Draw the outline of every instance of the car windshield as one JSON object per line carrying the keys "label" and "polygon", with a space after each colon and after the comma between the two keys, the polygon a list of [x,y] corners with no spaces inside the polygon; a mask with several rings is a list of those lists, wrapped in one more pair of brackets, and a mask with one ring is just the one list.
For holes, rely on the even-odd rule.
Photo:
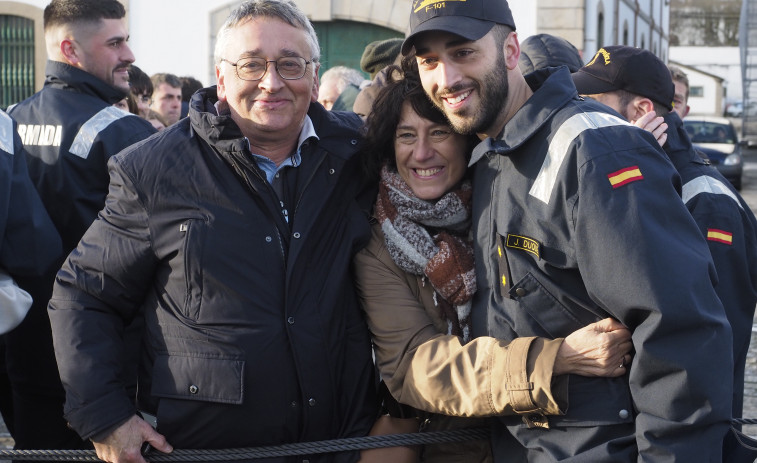
{"label": "car windshield", "polygon": [[736,136],[732,125],[714,122],[693,120],[683,120],[686,130],[694,143],[715,143],[736,144]]}

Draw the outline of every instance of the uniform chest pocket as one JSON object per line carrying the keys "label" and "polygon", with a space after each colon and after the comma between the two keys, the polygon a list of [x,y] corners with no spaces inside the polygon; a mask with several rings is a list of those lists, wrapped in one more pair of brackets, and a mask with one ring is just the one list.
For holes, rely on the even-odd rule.
{"label": "uniform chest pocket", "polygon": [[[543,330],[542,334],[553,338],[564,337],[579,329],[605,317],[596,311],[578,303],[570,298],[567,294],[559,292],[559,288],[554,287],[554,295],[533,273],[528,273],[521,279],[513,284],[509,291],[509,295],[539,326]],[[555,294],[560,294],[559,300]]]}

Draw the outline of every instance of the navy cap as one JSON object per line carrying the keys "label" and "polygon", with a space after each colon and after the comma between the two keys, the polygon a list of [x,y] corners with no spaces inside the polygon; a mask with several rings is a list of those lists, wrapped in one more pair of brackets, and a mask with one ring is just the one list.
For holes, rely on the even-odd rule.
{"label": "navy cap", "polygon": [[410,33],[405,40],[401,50],[403,55],[407,55],[414,44],[414,40],[418,34],[428,31],[446,31],[460,36],[472,41],[478,40],[484,36],[497,24],[503,24],[515,30],[514,22],[510,8],[506,0],[413,0],[410,22]]}
{"label": "navy cap", "polygon": [[672,110],[675,88],[669,69],[660,59],[648,50],[626,46],[610,46],[600,49],[591,61],[572,75],[575,84],[579,94],[588,95],[605,93],[617,90],[623,90],[647,98]]}

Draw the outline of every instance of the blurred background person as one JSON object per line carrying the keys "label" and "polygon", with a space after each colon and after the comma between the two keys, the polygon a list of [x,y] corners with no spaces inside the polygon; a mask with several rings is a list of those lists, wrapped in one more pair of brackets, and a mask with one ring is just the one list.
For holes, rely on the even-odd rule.
{"label": "blurred background person", "polygon": [[355,98],[359,92],[360,86],[365,80],[361,72],[355,69],[342,66],[335,66],[324,72],[319,81],[318,101],[328,110],[343,111],[352,111]]}
{"label": "blurred background person", "polygon": [[167,125],[161,115],[149,108],[146,119],[156,130],[160,131],[167,127]]}
{"label": "blurred background person", "polygon": [[152,103],[153,85],[149,76],[137,66],[133,64],[129,67],[129,74],[130,96],[132,100],[136,103],[137,109],[136,114],[143,118],[147,119],[149,110]]}
{"label": "blurred background person", "polygon": [[179,78],[182,85],[181,89],[182,93],[181,112],[180,118],[185,118],[188,114],[189,106],[189,102],[193,94],[198,90],[204,87],[202,83],[197,79],[193,77],[189,76],[184,76]]}
{"label": "blurred background person", "polygon": [[576,47],[567,40],[557,36],[543,33],[527,37],[521,44],[521,52],[518,64],[521,71],[524,75],[543,68],[565,65],[568,67],[571,73],[578,71],[583,65],[580,53]]}
{"label": "blurred background person", "polygon": [[157,113],[166,127],[175,124],[180,119],[181,113],[182,91],[182,84],[178,77],[172,74],[165,73],[152,74],[151,79],[153,86],[153,91],[151,109]]}
{"label": "blurred background person", "polygon": [[674,105],[673,109],[682,120],[687,116],[690,110],[688,103],[689,94],[690,90],[689,85],[689,80],[687,74],[680,68],[674,65],[668,65],[668,68],[671,74],[675,88],[674,99]]}
{"label": "blurred background person", "polygon": [[355,99],[352,110],[363,118],[370,114],[373,102],[379,92],[386,82],[386,74],[384,70],[391,64],[395,64],[399,65],[401,61],[401,47],[403,40],[402,38],[393,38],[391,39],[381,40],[372,42],[367,45],[361,57],[360,65],[362,70],[370,75],[371,83],[364,85]]}

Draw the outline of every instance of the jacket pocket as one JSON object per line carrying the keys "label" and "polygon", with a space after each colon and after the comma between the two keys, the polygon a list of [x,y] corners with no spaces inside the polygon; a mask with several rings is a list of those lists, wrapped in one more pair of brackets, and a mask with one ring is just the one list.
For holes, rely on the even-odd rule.
{"label": "jacket pocket", "polygon": [[593,310],[570,299],[566,296],[559,301],[532,273],[528,273],[523,278],[513,285],[509,292],[510,297],[515,300],[536,322],[542,329],[545,335],[555,338],[564,337],[589,324],[597,321],[607,316],[600,313],[599,309]]}
{"label": "jacket pocket", "polygon": [[589,427],[633,422],[635,417],[627,375],[616,378],[596,378],[571,375],[569,379],[568,394],[568,407],[565,415],[549,417],[550,424],[560,427],[585,426]]}
{"label": "jacket pocket", "polygon": [[155,357],[153,368],[151,394],[156,397],[231,404],[241,404],[243,400],[243,377],[245,361],[231,358],[213,358],[194,356],[160,354]]}
{"label": "jacket pocket", "polygon": [[183,248],[182,246],[185,286],[184,315],[193,320],[197,320],[199,316],[203,293],[203,258],[207,229],[206,221],[203,219],[190,219],[181,224],[181,230],[184,235]]}

